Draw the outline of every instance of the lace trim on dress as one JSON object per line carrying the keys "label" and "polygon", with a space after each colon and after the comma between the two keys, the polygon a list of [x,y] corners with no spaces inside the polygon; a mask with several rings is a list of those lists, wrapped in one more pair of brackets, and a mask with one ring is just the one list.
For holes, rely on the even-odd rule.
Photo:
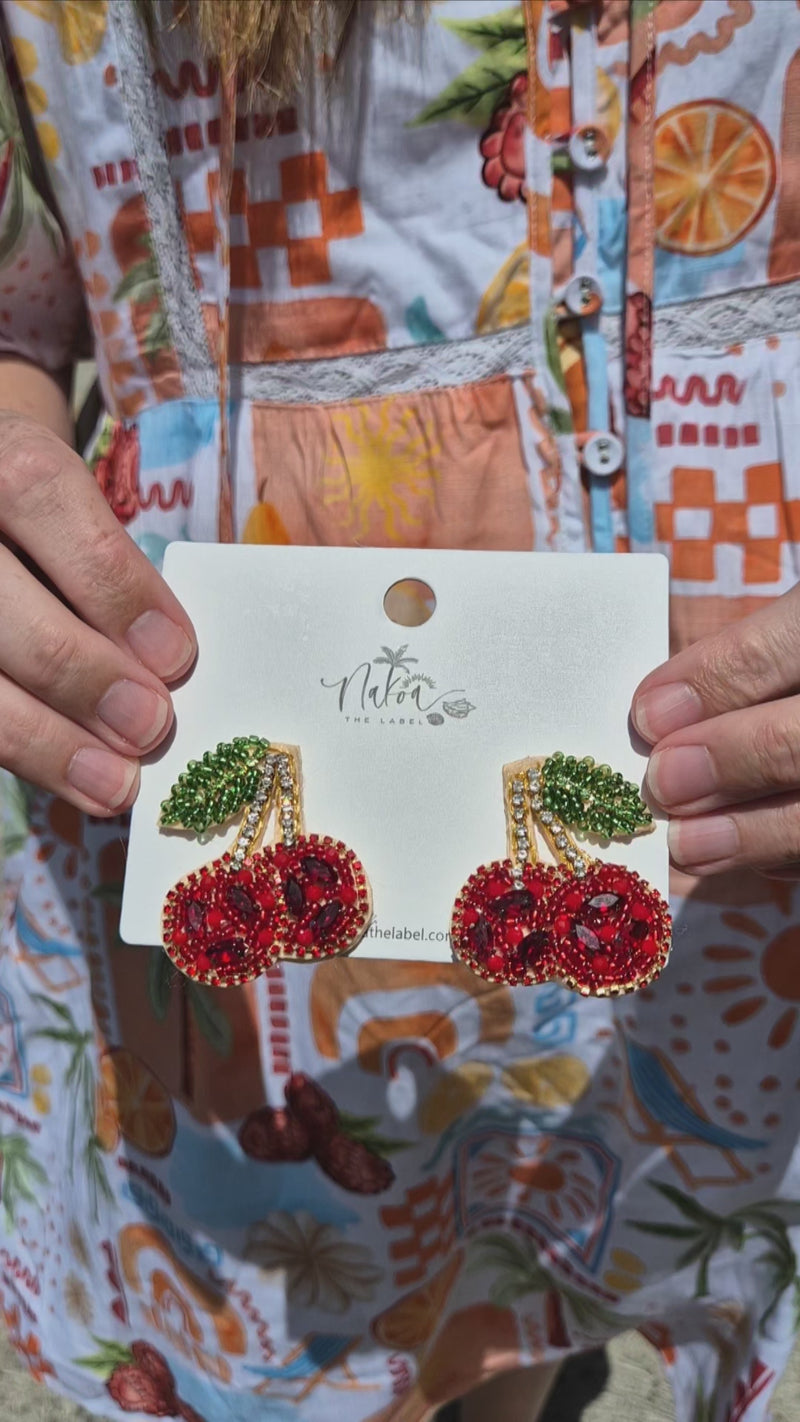
{"label": "lace trim on dress", "polygon": [[[704,349],[719,353],[731,346],[783,333],[800,331],[800,280],[783,284],[741,290],[656,309],[654,319],[654,338],[656,351],[668,349],[674,351]],[[617,315],[600,318],[610,358],[619,358],[622,347],[622,317]]]}

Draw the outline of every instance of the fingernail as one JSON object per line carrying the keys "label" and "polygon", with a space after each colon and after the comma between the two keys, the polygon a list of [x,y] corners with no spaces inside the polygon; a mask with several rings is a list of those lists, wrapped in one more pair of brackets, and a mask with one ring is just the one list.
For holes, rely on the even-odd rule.
{"label": "fingernail", "polygon": [[137,747],[144,747],[153,742],[165,725],[170,710],[166,699],[151,689],[131,680],[123,679],[111,685],[98,704],[97,712],[102,721],[112,730]]}
{"label": "fingernail", "polygon": [[156,674],[162,677],[172,676],[188,664],[193,653],[193,643],[184,630],[159,610],[151,610],[142,614],[130,627],[127,634],[127,640],[137,658]]}
{"label": "fingernail", "polygon": [[669,847],[672,858],[678,864],[685,866],[709,865],[734,858],[739,850],[739,835],[735,821],[729,817],[717,815],[692,819],[677,819],[670,822],[668,831]]}
{"label": "fingernail", "polygon": [[654,798],[663,806],[688,804],[713,793],[716,788],[716,779],[711,755],[706,747],[701,744],[664,749],[651,756],[647,770],[647,784]]}
{"label": "fingernail", "polygon": [[703,707],[699,696],[690,686],[680,683],[670,683],[655,687],[636,698],[632,710],[632,718],[638,730],[651,744],[655,744],[665,736],[677,730],[700,721],[703,716]]}
{"label": "fingernail", "polygon": [[113,753],[96,747],[84,747],[74,754],[67,771],[67,779],[72,788],[109,809],[113,809],[122,804],[130,792],[138,771],[138,764]]}

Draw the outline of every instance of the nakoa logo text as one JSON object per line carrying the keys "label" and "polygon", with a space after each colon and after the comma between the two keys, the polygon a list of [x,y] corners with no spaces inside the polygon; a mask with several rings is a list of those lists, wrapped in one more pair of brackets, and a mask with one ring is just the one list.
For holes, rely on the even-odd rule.
{"label": "nakoa logo text", "polygon": [[338,679],[320,681],[323,687],[337,694],[339,711],[353,724],[411,725],[441,727],[448,719],[463,720],[476,708],[466,697],[464,688],[451,688],[441,692],[432,677],[418,670],[418,659],[409,655],[407,643],[396,650],[383,646],[380,655],[359,664],[352,672]]}

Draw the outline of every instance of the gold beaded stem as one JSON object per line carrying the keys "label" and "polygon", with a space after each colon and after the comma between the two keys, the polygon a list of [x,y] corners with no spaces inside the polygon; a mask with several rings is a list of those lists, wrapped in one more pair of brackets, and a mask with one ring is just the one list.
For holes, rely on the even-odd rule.
{"label": "gold beaded stem", "polygon": [[514,877],[519,879],[526,864],[534,865],[537,861],[538,853],[535,829],[529,796],[526,791],[525,773],[528,761],[510,763],[503,767],[504,800],[507,838],[507,854],[512,864]]}
{"label": "gold beaded stem", "polygon": [[257,850],[261,843],[271,814],[275,795],[276,777],[275,773],[276,755],[272,748],[265,760],[252,802],[246,806],[240,826],[230,851],[233,867],[240,868],[246,859]]}
{"label": "gold beaded stem", "polygon": [[300,753],[297,747],[272,744],[265,760],[259,783],[252,802],[246,809],[231,850],[232,867],[241,868],[244,863],[260,846],[272,815],[276,816],[276,834],[286,846],[291,846],[302,831],[300,797]]}
{"label": "gold beaded stem", "polygon": [[281,841],[287,848],[291,848],[299,835],[303,833],[301,794],[301,768],[299,748],[294,746],[277,746],[277,784],[280,792],[275,801],[275,810]]}

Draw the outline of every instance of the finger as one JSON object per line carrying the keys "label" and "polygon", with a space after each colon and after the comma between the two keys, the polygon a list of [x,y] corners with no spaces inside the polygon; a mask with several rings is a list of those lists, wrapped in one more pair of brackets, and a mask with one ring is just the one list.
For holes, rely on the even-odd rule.
{"label": "finger", "polygon": [[648,764],[646,779],[648,798],[658,807],[679,814],[711,810],[744,801],[800,788],[800,697],[796,696],[723,714],[660,741]]}
{"label": "finger", "polygon": [[0,671],[70,720],[80,724],[125,754],[140,753],[153,747],[164,737],[172,720],[172,706],[164,685],[130,654],[84,624],[37,581],[4,546],[0,551]]}
{"label": "finger", "polygon": [[118,814],[130,807],[138,790],[139,776],[138,761],[123,757],[4,677],[0,675],[0,764],[16,775],[67,800],[78,808],[95,816]]}
{"label": "finger", "polygon": [[752,616],[731,624],[720,632],[700,640],[659,667],[641,683],[634,695],[631,714],[635,727],[648,743],[654,744],[675,731],[728,711],[776,699],[800,688],[800,585]]}
{"label": "finger", "polygon": [[192,662],[196,647],[192,624],[162,578],[123,530],[79,456],[48,431],[21,418],[6,416],[0,424],[0,526],[5,534],[21,546],[64,595],[80,617],[133,655],[163,680],[171,680],[182,674]]}
{"label": "finger", "polygon": [[669,825],[669,841],[670,853],[674,863],[691,874],[705,876],[744,866],[770,871],[794,864],[800,859],[800,796],[796,794],[756,802],[717,814],[672,819]]}
{"label": "finger", "polygon": [[771,868],[760,868],[756,871],[764,877],[775,880],[786,881],[796,881],[800,880],[800,860],[783,866],[774,866]]}

